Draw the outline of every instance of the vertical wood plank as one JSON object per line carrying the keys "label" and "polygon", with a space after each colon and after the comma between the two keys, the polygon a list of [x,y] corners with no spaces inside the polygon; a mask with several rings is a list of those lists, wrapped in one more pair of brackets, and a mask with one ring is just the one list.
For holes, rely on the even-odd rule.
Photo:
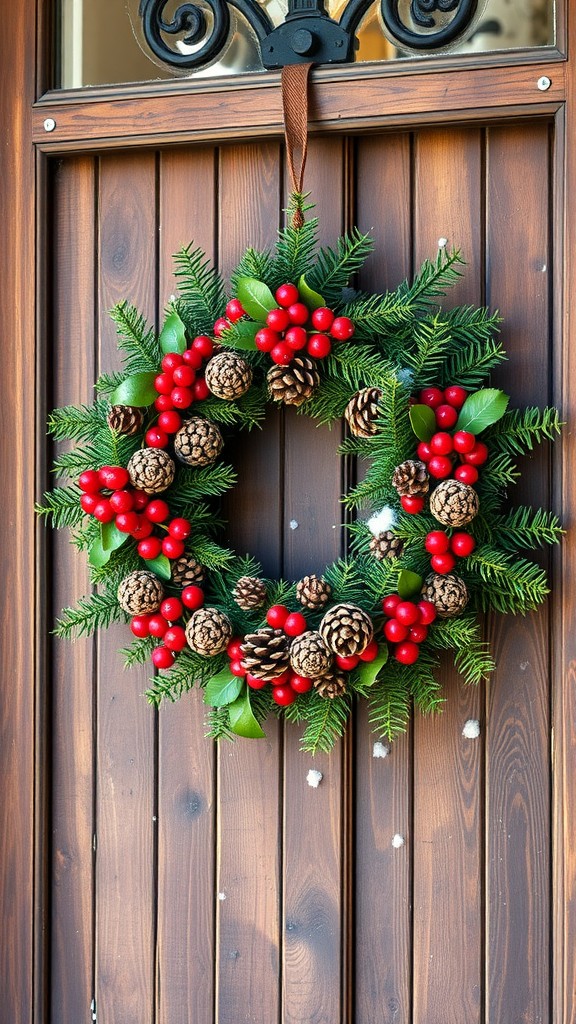
{"label": "vertical wood plank", "polygon": [[[480,1021],[482,980],[482,837],[481,824],[482,742],[464,739],[461,732],[466,719],[480,719],[481,688],[465,687],[455,671],[444,669],[441,680],[447,704],[440,715],[429,719],[416,712],[414,726],[414,1019],[432,1024],[473,1024]],[[467,265],[464,278],[448,293],[446,305],[481,302],[482,212],[481,204],[482,160],[480,129],[421,131],[416,137],[414,213],[415,221],[415,269],[425,257],[434,257],[440,237],[446,238],[450,247],[462,249]]]}
{"label": "vertical wood plank", "polygon": [[[154,713],[143,697],[149,675],[148,665],[124,673],[119,650],[126,643],[127,627],[118,625],[99,638],[98,663],[98,733],[99,755],[97,786],[97,1009],[100,1019],[125,1024],[146,1024],[154,1018],[154,989],[153,956],[155,921],[154,859],[155,769],[155,738]],[[101,366],[108,371],[119,366],[115,327],[105,313],[114,303],[128,297],[153,323],[156,305],[155,252],[155,207],[156,175],[154,154],[102,157],[100,164],[99,215],[99,333]]]}
{"label": "vertical wood plank", "polygon": [[[71,646],[68,641],[55,640],[52,646],[53,714],[52,731],[52,849],[53,867],[51,905],[51,1005],[53,1017],[65,1024],[72,1024],[85,1018],[93,997],[93,895],[94,776],[93,707],[94,641],[83,638]],[[51,400],[54,406],[91,402],[95,368],[94,310],[95,204],[94,158],[86,157],[63,162],[55,175],[53,188],[54,232],[53,262],[54,266],[53,391]],[[52,548],[53,605],[56,615],[91,589],[85,559],[70,543],[68,533],[55,533]],[[71,337],[75,339],[73,353],[69,350]]]}
{"label": "vertical wood plank", "polygon": [[[494,1024],[505,1016],[511,1020],[548,1020],[550,995],[550,780],[548,607],[520,620],[493,620],[494,644],[498,667],[489,690],[489,729],[487,739],[487,850],[489,985],[487,1020]],[[499,380],[518,406],[547,403],[550,385],[549,290],[549,137],[546,123],[489,130],[488,138],[487,247],[489,301],[505,315],[505,343],[511,362],[499,372]],[[511,496],[513,502],[549,506],[549,453],[543,448],[524,463],[525,478]]]}

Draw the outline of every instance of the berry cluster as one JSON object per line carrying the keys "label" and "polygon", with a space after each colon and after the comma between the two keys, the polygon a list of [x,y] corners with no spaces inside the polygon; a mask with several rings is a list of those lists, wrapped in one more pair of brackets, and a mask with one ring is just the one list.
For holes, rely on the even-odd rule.
{"label": "berry cluster", "polygon": [[148,429],[145,436],[146,446],[153,448],[166,448],[170,435],[176,433],[182,425],[182,419],[179,412],[187,409],[195,402],[208,398],[209,390],[202,372],[203,364],[211,358],[214,348],[214,341],[207,335],[196,336],[189,348],[181,354],[173,352],[168,353],[162,358],[161,371],[156,377],[153,384],[159,396],[154,403],[155,408],[159,414],[156,425]]}
{"label": "berry cluster", "polygon": [[425,539],[425,550],[431,554],[430,564],[433,570],[437,573],[442,575],[452,572],[456,564],[456,557],[462,558],[469,556],[475,550],[476,542],[472,535],[466,532],[454,532],[451,536],[443,530],[435,530],[428,533]]}
{"label": "berry cluster", "polygon": [[[348,317],[335,315],[334,311],[326,307],[319,307],[311,313],[301,297],[298,288],[293,283],[284,283],[275,291],[275,298],[278,306],[269,311],[266,318],[266,325],[255,333],[255,343],[258,350],[269,353],[273,362],[280,365],[288,365],[299,351],[304,350],[313,359],[323,359],[330,354],[333,341],[348,341],[354,333],[354,325]],[[240,301],[234,297],[226,306],[226,317],[220,318],[214,326],[214,334],[220,338],[230,325],[246,315]]]}
{"label": "berry cluster", "polygon": [[382,606],[386,618],[383,631],[386,638],[394,647],[394,656],[399,663],[406,665],[410,665],[416,662],[419,656],[419,645],[426,639],[428,632],[428,627],[435,619],[437,614],[434,604],[425,600],[417,602],[405,600],[398,594],[391,594],[383,599]]}
{"label": "berry cluster", "polygon": [[157,613],[137,615],[132,618],[130,626],[132,633],[138,638],[152,637],[163,641],[153,649],[151,657],[155,668],[166,669],[172,666],[178,653],[183,650],[187,642],[185,628],[181,621],[185,607],[192,612],[204,605],[204,593],[199,586],[189,586],[183,589],[180,598],[168,597],[163,600]]}

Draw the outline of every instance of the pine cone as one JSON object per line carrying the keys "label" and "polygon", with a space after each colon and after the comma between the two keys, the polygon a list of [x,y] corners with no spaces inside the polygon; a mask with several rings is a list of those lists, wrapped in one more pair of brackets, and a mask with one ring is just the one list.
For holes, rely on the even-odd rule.
{"label": "pine cone", "polygon": [[377,536],[373,536],[370,542],[370,551],[377,560],[383,560],[386,558],[398,558],[402,553],[404,542],[391,531],[380,532]]}
{"label": "pine cone", "polygon": [[113,405],[110,410],[107,417],[108,426],[116,433],[127,436],[131,436],[139,432],[144,422],[144,413],[141,408],[133,406],[117,405]]}
{"label": "pine cone", "polygon": [[211,392],[217,397],[230,401],[237,399],[247,392],[252,382],[252,369],[245,360],[235,352],[223,351],[217,355],[212,357],[206,365],[205,376],[206,383]]}
{"label": "pine cone", "polygon": [[144,448],[137,451],[129,460],[127,468],[132,485],[150,495],[160,493],[168,488],[174,479],[175,471],[175,463],[164,449]]}
{"label": "pine cone", "polygon": [[426,466],[424,462],[413,460],[408,460],[395,468],[392,478],[392,484],[400,496],[423,496],[427,494],[429,489],[429,478]]}
{"label": "pine cone", "polygon": [[227,616],[215,608],[203,607],[194,611],[186,626],[186,636],[189,647],[197,654],[207,657],[212,657],[224,651],[232,637],[233,631],[231,623]]}
{"label": "pine cone", "polygon": [[270,681],[281,675],[289,666],[288,639],[282,630],[269,627],[264,627],[253,633],[245,636],[241,646],[242,652],[242,661],[249,673],[263,680]]}
{"label": "pine cone", "polygon": [[164,590],[159,578],[149,571],[134,571],[122,580],[118,588],[117,595],[118,602],[123,610],[129,615],[138,615],[152,613],[157,611],[164,596]]}
{"label": "pine cone", "polygon": [[467,588],[463,580],[455,574],[439,574],[433,573],[426,577],[422,591],[422,597],[434,604],[438,618],[448,618],[453,617],[461,613],[467,605],[469,598]]}
{"label": "pine cone", "polygon": [[208,465],[214,462],[220,453],[224,443],[222,435],[217,425],[209,420],[199,416],[193,416],[186,420],[174,436],[174,447],[175,453],[180,460],[190,466],[199,467]]}
{"label": "pine cone", "polygon": [[237,605],[243,610],[249,610],[258,608],[262,606],[266,599],[266,586],[264,582],[258,578],[246,576],[242,576],[237,582],[233,592],[233,597]]}
{"label": "pine cone", "polygon": [[477,493],[474,488],[455,479],[447,479],[439,483],[430,496],[430,512],[440,523],[446,526],[460,527],[468,523],[477,515],[479,508],[479,501]]}
{"label": "pine cone", "polygon": [[374,633],[372,621],[369,615],[359,607],[351,603],[341,603],[328,610],[319,624],[319,631],[330,650],[335,654],[345,657],[362,653],[371,641]]}
{"label": "pine cone", "polygon": [[294,638],[290,646],[290,664],[295,673],[314,679],[326,673],[332,664],[333,658],[329,649],[319,632],[310,630]]}
{"label": "pine cone", "polygon": [[346,679],[344,673],[335,668],[320,677],[313,680],[316,691],[320,697],[332,699],[346,694]]}
{"label": "pine cone", "polygon": [[202,586],[205,576],[204,567],[190,556],[184,554],[178,559],[172,562],[172,581],[176,586],[184,588],[191,585]]}
{"label": "pine cone", "polygon": [[352,434],[357,437],[371,437],[377,432],[376,420],[379,414],[379,403],[382,397],[382,390],[376,387],[367,387],[357,392],[350,400],[344,412],[344,416]]}
{"label": "pine cone", "polygon": [[269,395],[273,400],[288,405],[299,406],[310,397],[320,380],[314,361],[305,355],[295,356],[288,366],[275,365],[268,371],[267,378]]}
{"label": "pine cone", "polygon": [[323,579],[314,574],[306,576],[299,581],[296,586],[296,592],[298,601],[305,607],[311,610],[321,610],[329,599],[332,591],[331,586]]}

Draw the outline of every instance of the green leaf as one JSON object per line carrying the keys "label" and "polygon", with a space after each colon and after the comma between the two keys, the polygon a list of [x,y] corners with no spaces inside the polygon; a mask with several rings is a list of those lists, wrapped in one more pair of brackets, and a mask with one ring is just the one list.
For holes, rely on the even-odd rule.
{"label": "green leaf", "polygon": [[311,288],[307,283],[304,274],[299,278],[298,289],[302,300],[307,307],[311,312],[318,308],[326,306],[325,300],[322,295]]}
{"label": "green leaf", "polygon": [[269,287],[263,282],[251,277],[244,277],[239,279],[237,289],[237,296],[246,312],[253,320],[260,321],[265,320],[268,312],[277,307],[276,301]]}
{"label": "green leaf", "polygon": [[186,349],[185,326],[177,312],[173,311],[166,319],[159,337],[159,341],[162,352],[167,353],[175,353],[182,354]]}
{"label": "green leaf", "polygon": [[250,700],[248,689],[231,704],[229,705],[230,725],[232,731],[238,735],[248,738],[265,738],[265,734],[260,726],[251,709]]}
{"label": "green leaf", "polygon": [[151,371],[134,374],[125,378],[111,394],[110,399],[110,404],[130,405],[143,408],[152,404],[158,396],[154,384],[156,373]]}
{"label": "green leaf", "polygon": [[129,535],[118,530],[114,522],[109,522],[101,524],[101,540],[103,549],[110,552],[119,549],[128,539]]}
{"label": "green leaf", "polygon": [[372,686],[376,680],[380,671],[388,660],[388,649],[386,645],[380,645],[378,653],[375,659],[370,662],[361,662],[358,666],[358,676],[359,682],[363,688]]}
{"label": "green leaf", "polygon": [[416,404],[410,407],[409,414],[411,424],[414,432],[418,439],[424,442],[428,442],[436,431],[436,419],[433,409],[428,406],[421,404]]}
{"label": "green leaf", "polygon": [[210,678],[206,686],[204,694],[204,703],[213,707],[222,707],[231,704],[236,701],[243,685],[243,679],[232,674],[227,666],[218,673]]}
{"label": "green leaf", "polygon": [[423,578],[419,575],[407,569],[403,569],[399,574],[397,590],[399,595],[403,600],[407,600],[420,593],[423,582]]}
{"label": "green leaf", "polygon": [[165,555],[161,554],[153,559],[145,560],[145,563],[148,569],[156,575],[165,580],[170,580],[171,576],[171,567],[170,560]]}
{"label": "green leaf", "polygon": [[103,547],[101,535],[99,534],[92,543],[89,549],[88,556],[89,564],[97,568],[103,567],[109,560],[112,553],[112,549],[106,549]]}
{"label": "green leaf", "polygon": [[232,326],[221,339],[223,344],[235,349],[251,351],[257,351],[254,338],[257,332],[261,329],[266,326],[264,322],[258,322],[241,320]]}
{"label": "green leaf", "polygon": [[504,415],[510,398],[498,389],[489,388],[479,390],[468,397],[461,409],[455,429],[459,431],[464,430],[477,435],[488,426],[496,422]]}

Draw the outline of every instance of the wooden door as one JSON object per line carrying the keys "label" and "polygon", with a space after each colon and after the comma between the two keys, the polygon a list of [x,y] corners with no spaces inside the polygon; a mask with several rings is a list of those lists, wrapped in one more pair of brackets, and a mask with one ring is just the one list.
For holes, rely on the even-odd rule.
{"label": "wooden door", "polygon": [[[33,534],[31,497],[45,486],[46,450],[42,425],[47,406],[88,400],[97,371],[116,366],[114,331],[105,311],[127,295],[154,321],[173,288],[169,255],[192,238],[228,272],[245,246],[273,243],[286,200],[278,76],[219,87],[181,85],[104,90],[85,96],[35,92],[28,62],[34,21],[32,3],[9,15],[11,79],[0,100],[15,125],[14,148],[1,157],[13,202],[4,208],[5,237],[1,299],[11,379],[6,389],[3,559],[8,591],[2,656],[2,839],[0,861],[2,1020],[39,1024],[235,1024],[239,1021],[330,1024],[569,1024],[575,1020],[570,813],[574,806],[572,628],[573,538],[569,535],[552,570],[553,590],[547,608],[524,620],[487,622],[499,668],[486,688],[465,688],[445,670],[446,711],[434,720],[417,717],[386,758],[377,758],[362,709],[336,751],[312,760],[299,752],[298,730],[270,723],[266,740],[214,747],[204,739],[203,708],[196,693],[155,715],[142,699],[147,670],[122,671],[118,650],[127,640],[122,628],[71,647],[46,639],[53,613],[86,591],[86,570],[65,539]],[[394,285],[434,252],[440,236],[463,249],[469,266],[450,301],[491,304],[503,311],[510,364],[497,377],[518,405],[557,403],[570,421],[572,209],[564,201],[574,174],[570,133],[573,72],[560,51],[508,64],[494,57],[455,67],[448,60],[409,73],[382,68],[315,73],[307,179],[325,242],[353,223],[373,233],[378,247],[359,284],[375,291]],[[233,544],[256,553],[273,576],[319,570],[341,551],[339,498],[346,479],[336,454],[339,437],[299,418],[271,413],[262,436],[237,444],[234,457],[241,479],[228,507]],[[562,450],[535,456],[514,499],[553,505],[570,522],[570,429]],[[468,718],[481,724],[479,740],[461,735]],[[311,765],[324,774],[317,791],[305,784]],[[38,275],[36,342],[32,282]],[[535,83],[546,73],[553,84],[543,93]]]}

